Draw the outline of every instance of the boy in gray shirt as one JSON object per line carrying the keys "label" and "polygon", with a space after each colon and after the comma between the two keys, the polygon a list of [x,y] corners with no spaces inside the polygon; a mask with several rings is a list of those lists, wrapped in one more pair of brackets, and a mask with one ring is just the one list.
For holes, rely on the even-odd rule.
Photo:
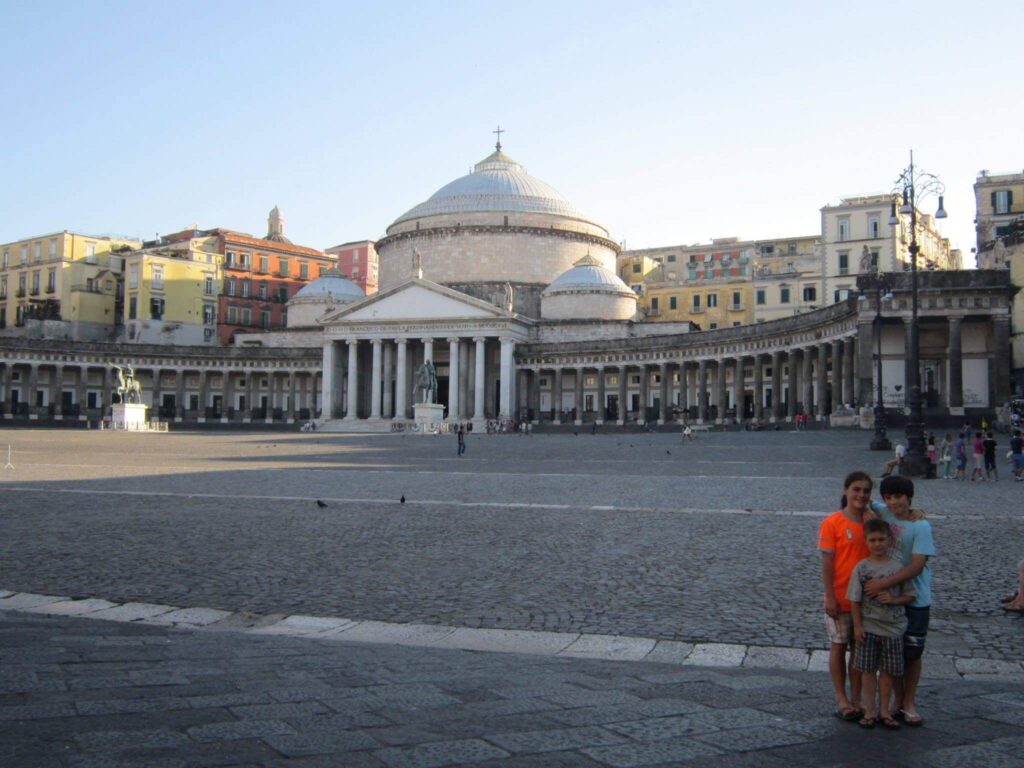
{"label": "boy in gray shirt", "polygon": [[[904,675],[903,637],[907,624],[904,606],[913,601],[914,593],[911,581],[902,582],[872,598],[864,594],[862,585],[874,578],[886,578],[901,570],[903,564],[892,556],[893,540],[888,523],[875,518],[864,523],[864,537],[870,556],[855,566],[850,578],[847,596],[851,603],[851,612],[856,640],[854,667],[862,673],[862,685],[865,713],[858,725],[872,729],[877,721],[887,728],[894,730],[900,727],[889,711],[894,679]],[[878,701],[876,706],[876,688]]]}

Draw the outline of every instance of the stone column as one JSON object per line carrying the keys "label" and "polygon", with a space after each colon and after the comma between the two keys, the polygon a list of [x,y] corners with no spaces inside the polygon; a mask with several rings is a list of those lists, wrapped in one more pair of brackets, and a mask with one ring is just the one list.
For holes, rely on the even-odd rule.
{"label": "stone column", "polygon": [[584,408],[584,370],[582,366],[578,366],[575,370],[575,376],[574,395],[576,415],[574,423],[578,425],[582,424]]}
{"label": "stone column", "polygon": [[106,414],[106,410],[111,406],[112,372],[111,366],[108,362],[103,369],[101,400],[100,404],[101,414],[101,418]]}
{"label": "stone column", "polygon": [[720,358],[717,362],[716,397],[718,410],[716,423],[722,423],[725,417],[728,404],[726,380],[726,362],[724,358]]}
{"label": "stone column", "polygon": [[828,359],[828,354],[827,345],[823,343],[817,347],[817,416],[820,421],[824,421],[828,415],[828,399],[827,395],[828,379],[827,363]]}
{"label": "stone column", "polygon": [[160,368],[154,368],[151,372],[151,398],[154,417],[158,416],[161,405],[161,399],[162,395],[161,386],[161,374],[162,372]]}
{"label": "stone column", "polygon": [[511,397],[514,390],[512,379],[514,368],[514,340],[504,337],[501,341],[500,374],[500,394],[499,415],[503,418],[514,418],[512,407]]}
{"label": "stone column", "polygon": [[[689,405],[690,399],[688,389],[688,363],[681,361],[678,363],[679,375],[679,390],[678,405],[685,412]],[[688,413],[683,417],[688,418]]]}
{"label": "stone column", "polygon": [[[904,324],[905,337],[904,358],[904,371],[903,406],[902,410],[906,412],[908,408],[908,403],[911,386],[911,372],[912,370],[909,359],[911,346],[912,326],[911,318],[908,317],[903,320]],[[922,408],[924,403],[923,387],[922,387],[921,394]]]}
{"label": "stone column", "polygon": [[844,370],[844,364],[843,351],[839,341],[836,340],[832,342],[832,363],[831,384],[830,388],[831,396],[831,411],[835,411],[843,403],[842,394],[842,382]]}
{"label": "stone column", "polygon": [[472,346],[466,339],[460,339],[459,346],[459,396],[460,408],[459,419],[465,419],[471,416],[472,389],[470,385],[471,360]]}
{"label": "stone column", "polygon": [[617,424],[624,426],[628,411],[627,405],[628,389],[628,367],[621,363],[619,367],[618,384],[618,403]]}
{"label": "stone column", "polygon": [[221,387],[221,396],[222,400],[221,413],[221,419],[226,421],[228,414],[228,409],[233,407],[231,399],[232,395],[231,380],[232,370],[226,369],[222,372]]}
{"label": "stone column", "polygon": [[533,367],[531,371],[529,386],[528,405],[532,412],[531,420],[535,423],[540,422],[540,379],[541,371],[539,367]]}
{"label": "stone column", "polygon": [[381,389],[382,383],[381,376],[382,354],[382,339],[371,339],[372,354],[371,371],[371,408],[370,419],[381,419]]}
{"label": "stone column", "polygon": [[798,392],[797,359],[797,350],[793,348],[789,348],[787,355],[788,385],[788,406],[786,410],[787,417],[791,421],[796,414],[799,397]]}
{"label": "stone column", "polygon": [[408,382],[407,359],[408,352],[407,347],[407,339],[401,338],[396,340],[397,350],[396,382],[395,389],[395,409],[394,418],[402,420],[407,419],[407,386]]}
{"label": "stone column", "polygon": [[697,405],[698,409],[697,424],[704,424],[708,417],[708,398],[707,375],[707,361],[703,359],[698,361],[697,370],[697,380],[695,386],[697,397]]}
{"label": "stone column", "polygon": [[383,351],[383,375],[382,416],[385,418],[393,418],[394,414],[393,407],[393,389],[392,385],[394,366],[394,347],[393,343],[389,341],[384,344]]}
{"label": "stone column", "polygon": [[564,383],[563,376],[563,368],[560,366],[555,369],[553,393],[552,396],[552,405],[555,412],[554,424],[561,424],[563,409],[563,387]]}
{"label": "stone column", "polygon": [[348,351],[347,392],[347,406],[344,419],[353,420],[357,418],[358,406],[358,391],[357,387],[358,377],[358,339],[347,339]]}
{"label": "stone column", "polygon": [[777,422],[783,420],[785,416],[782,380],[782,351],[774,351],[771,357],[772,373],[771,378],[772,394],[771,422]]}
{"label": "stone column", "polygon": [[56,363],[53,367],[49,384],[50,393],[49,398],[49,402],[56,416],[62,416],[63,365]]}
{"label": "stone column", "polygon": [[449,420],[456,421],[460,418],[460,391],[459,387],[460,367],[460,339],[456,337],[447,338],[449,345],[449,376],[448,387],[449,407],[448,416]]}
{"label": "stone column", "polygon": [[667,362],[662,362],[659,367],[660,385],[660,405],[659,424],[663,424],[669,421],[671,411],[669,377],[669,366]]}
{"label": "stone column", "polygon": [[0,396],[0,418],[2,418],[8,413],[9,405],[11,398],[11,372],[13,363],[9,361],[0,363],[0,392],[2,392],[2,396]]}
{"label": "stone column", "polygon": [[856,368],[853,337],[848,335],[843,341],[843,405],[853,405],[856,398],[854,383],[856,376]]}
{"label": "stone column", "polygon": [[185,400],[185,372],[181,369],[175,369],[175,411],[174,418],[183,420],[186,407]]}
{"label": "stone column", "polygon": [[874,337],[874,329],[871,322],[858,322],[856,346],[856,367],[857,387],[855,395],[856,401],[861,405],[869,405],[875,402],[874,383],[873,356],[877,348],[877,343]]}
{"label": "stone column", "polygon": [[962,316],[949,316],[948,321],[949,325],[948,332],[949,336],[948,355],[949,380],[948,408],[963,409],[963,379],[962,356]]}
{"label": "stone column", "polygon": [[424,362],[429,361],[433,362],[433,338],[423,338],[422,341],[424,348]]}
{"label": "stone column", "polygon": [[993,352],[990,357],[992,374],[991,378],[993,400],[990,404],[990,409],[994,409],[1003,405],[1011,396],[1009,369],[1010,351],[1009,322],[1009,315],[992,315]]}
{"label": "stone column", "polygon": [[485,418],[485,366],[486,358],[485,353],[486,337],[474,337],[475,348],[474,394],[474,409],[473,420],[482,422]]}
{"label": "stone column", "polygon": [[79,419],[86,419],[87,401],[88,367],[84,366],[78,366],[77,373],[75,397],[75,403],[78,409]]}
{"label": "stone column", "polygon": [[803,413],[811,417],[814,413],[814,394],[813,390],[814,382],[813,371],[812,348],[808,346],[801,351],[801,366],[802,388],[801,406]]}
{"label": "stone column", "polygon": [[733,376],[733,394],[732,392],[736,420],[741,421],[744,417],[744,412],[743,408],[744,402],[744,356],[739,356],[734,360]]}
{"label": "stone column", "polygon": [[758,353],[753,355],[753,418],[759,422],[763,420],[764,416],[764,390],[763,367],[764,360],[761,354]]}
{"label": "stone column", "polygon": [[297,401],[298,392],[297,381],[298,373],[295,369],[288,372],[289,388],[289,393],[288,410],[283,414],[286,422],[292,422],[298,417],[299,407]]}
{"label": "stone column", "polygon": [[206,411],[208,398],[209,376],[208,369],[204,368],[199,372],[199,390],[198,399],[197,420],[204,423],[206,419]]}
{"label": "stone column", "polygon": [[606,418],[606,391],[605,370],[604,366],[597,366],[596,372],[597,376],[596,417],[597,424],[603,424]]}

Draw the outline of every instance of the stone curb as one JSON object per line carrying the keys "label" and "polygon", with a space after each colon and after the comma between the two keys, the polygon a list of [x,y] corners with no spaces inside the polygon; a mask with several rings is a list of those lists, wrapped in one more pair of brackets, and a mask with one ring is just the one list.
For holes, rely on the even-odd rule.
{"label": "stone curb", "polygon": [[[614,661],[645,661],[678,665],[724,668],[782,669],[789,671],[827,671],[828,652],[823,649],[716,643],[694,643],[641,637],[457,627],[358,620],[297,614],[265,616],[200,607],[184,608],[166,605],[128,602],[120,604],[99,598],[74,598],[0,590],[0,610],[152,625],[189,630],[235,632],[257,635],[302,637],[321,640],[565,657]],[[973,679],[977,678],[1024,679],[1024,662],[931,654],[929,668],[942,670],[942,677]]]}

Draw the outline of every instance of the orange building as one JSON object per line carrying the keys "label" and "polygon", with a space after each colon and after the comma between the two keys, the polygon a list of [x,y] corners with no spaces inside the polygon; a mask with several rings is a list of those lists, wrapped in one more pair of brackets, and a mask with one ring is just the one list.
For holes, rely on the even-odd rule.
{"label": "orange building", "polygon": [[326,249],[326,253],[337,257],[337,268],[341,274],[360,287],[367,296],[378,291],[378,259],[374,241],[365,240],[349,242]]}

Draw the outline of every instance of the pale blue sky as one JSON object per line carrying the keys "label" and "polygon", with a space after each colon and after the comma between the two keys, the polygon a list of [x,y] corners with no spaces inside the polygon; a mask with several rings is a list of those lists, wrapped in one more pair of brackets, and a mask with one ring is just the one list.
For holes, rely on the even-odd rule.
{"label": "pale blue sky", "polygon": [[1024,71],[1024,4],[1017,2],[707,3],[537,2],[489,3],[84,3],[0,1],[5,33],[0,68],[0,96],[7,112],[0,126],[0,242],[62,229],[152,237],[193,223],[264,234],[268,209],[278,204],[294,242],[321,248],[349,240],[381,237],[390,222],[489,153],[500,122],[507,152],[634,248],[685,243],[732,235],[753,238],[817,233],[821,206],[843,195],[888,191],[913,147],[921,166],[940,175],[948,187],[945,231],[973,265],[973,183],[978,170],[1024,170],[1020,73]]}

